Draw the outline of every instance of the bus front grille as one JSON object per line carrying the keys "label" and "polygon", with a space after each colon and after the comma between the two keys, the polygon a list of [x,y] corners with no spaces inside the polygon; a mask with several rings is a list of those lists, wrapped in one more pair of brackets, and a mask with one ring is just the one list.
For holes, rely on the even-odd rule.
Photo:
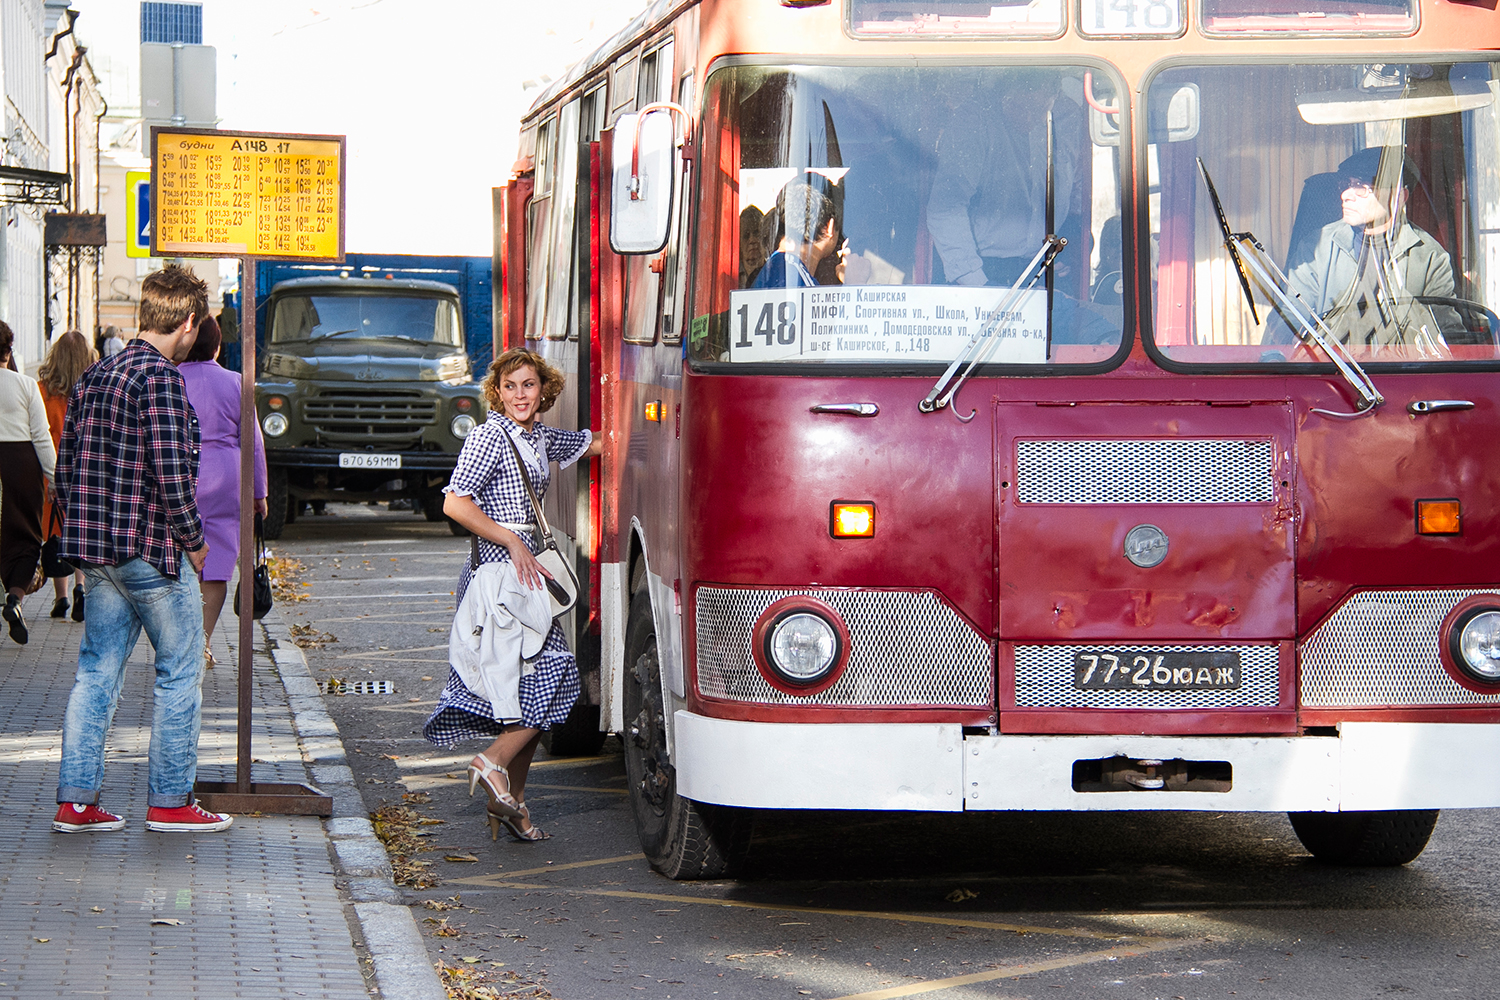
{"label": "bus front grille", "polygon": [[[696,593],[697,688],[706,697],[767,704],[872,707],[991,707],[993,703],[993,652],[990,643],[931,593],[817,589],[779,590],[702,587]],[[771,686],[756,668],[751,651],[752,632],[759,616],[774,602],[793,595],[813,596],[836,610],[849,628],[851,640],[850,660],[840,679],[826,690],[807,696],[790,695]]]}
{"label": "bus front grille", "polygon": [[1020,503],[1057,504],[1175,504],[1270,503],[1274,501],[1274,448],[1270,439],[1232,440],[1208,439],[1148,439],[1144,440],[1019,440],[1016,444],[1016,490]]}
{"label": "bus front grille", "polygon": [[1300,656],[1300,703],[1305,708],[1379,707],[1392,706],[1487,704],[1500,703],[1500,695],[1471,691],[1455,681],[1442,664],[1439,651],[1440,627],[1450,611],[1461,601],[1477,594],[1500,593],[1500,588],[1393,591],[1365,591],[1354,594],[1305,639]]}
{"label": "bus front grille", "polygon": [[[1278,647],[1274,644],[1234,646],[1212,645],[1118,645],[1018,645],[1014,647],[1016,704],[1018,708],[1138,709],[1151,710],[1275,707],[1280,704],[1279,690]],[[1240,688],[1184,690],[1104,689],[1079,690],[1075,688],[1074,653],[1083,647],[1090,653],[1113,653],[1124,659],[1144,654],[1237,652],[1240,656],[1241,681]]]}

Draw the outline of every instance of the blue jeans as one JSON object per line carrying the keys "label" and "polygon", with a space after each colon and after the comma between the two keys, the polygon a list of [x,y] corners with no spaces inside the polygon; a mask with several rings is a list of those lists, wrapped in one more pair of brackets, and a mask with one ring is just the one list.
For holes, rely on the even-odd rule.
{"label": "blue jeans", "polygon": [[149,806],[172,808],[189,804],[196,775],[204,664],[203,608],[198,576],[184,555],[175,581],[137,557],[117,566],[85,564],[87,611],[79,654],[79,667],[66,709],[57,802],[97,803],[103,781],[104,747],[123,684],[125,665],[143,628],[155,651],[154,708],[149,753]]}

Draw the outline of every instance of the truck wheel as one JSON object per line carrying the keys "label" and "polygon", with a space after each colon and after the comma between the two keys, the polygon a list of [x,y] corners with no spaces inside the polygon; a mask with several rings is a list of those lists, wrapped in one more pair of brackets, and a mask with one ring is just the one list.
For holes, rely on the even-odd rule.
{"label": "truck wheel", "polygon": [[541,745],[551,757],[595,756],[599,753],[607,734],[599,731],[600,707],[577,702],[565,722],[542,733]]}
{"label": "truck wheel", "polygon": [[423,514],[426,520],[431,523],[437,523],[445,520],[443,509],[445,494],[440,490],[432,490],[423,493],[420,498]]}
{"label": "truck wheel", "polygon": [[263,535],[266,540],[275,540],[280,538],[287,519],[289,499],[286,468],[272,465],[268,470],[268,488],[267,503],[268,511],[263,521]]}
{"label": "truck wheel", "polygon": [[1425,848],[1438,818],[1439,810],[1395,810],[1333,813],[1321,812],[1289,812],[1289,819],[1300,841],[1318,861],[1334,865],[1383,867],[1404,865],[1416,859]]}
{"label": "truck wheel", "polygon": [[463,527],[455,521],[450,518],[446,518],[450,532],[454,536],[463,537],[469,534],[468,530]]}
{"label": "truck wheel", "polygon": [[632,600],[626,639],[626,670],[623,705],[627,729],[622,738],[631,806],[643,852],[654,870],[670,878],[684,880],[721,877],[747,853],[753,817],[749,810],[695,802],[678,796],[666,739],[665,716],[657,645],[648,595],[643,592]]}

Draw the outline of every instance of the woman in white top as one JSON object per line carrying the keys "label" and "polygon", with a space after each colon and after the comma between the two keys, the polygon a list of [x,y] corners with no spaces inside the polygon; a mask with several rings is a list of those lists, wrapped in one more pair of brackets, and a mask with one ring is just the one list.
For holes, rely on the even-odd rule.
{"label": "woman in white top", "polygon": [[43,401],[36,381],[11,369],[14,334],[8,325],[0,321],[0,363],[7,366],[0,369],[0,579],[8,595],[0,615],[8,624],[11,638],[22,645],[28,641],[28,632],[21,614],[20,601],[32,583],[39,560],[42,543],[41,518],[45,494],[50,491],[56,459]]}

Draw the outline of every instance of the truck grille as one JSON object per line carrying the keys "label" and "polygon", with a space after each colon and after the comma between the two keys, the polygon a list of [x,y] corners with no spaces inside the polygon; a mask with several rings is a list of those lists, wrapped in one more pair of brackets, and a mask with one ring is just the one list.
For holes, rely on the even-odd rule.
{"label": "truck grille", "polygon": [[342,389],[325,391],[305,402],[302,420],[322,437],[330,442],[371,443],[413,442],[427,427],[436,423],[439,402],[416,391]]}
{"label": "truck grille", "polygon": [[[747,702],[774,704],[847,706],[928,706],[991,707],[993,698],[993,653],[989,642],[931,593],[842,590],[838,589],[773,590],[702,587],[696,597],[697,686],[704,696]],[[851,639],[850,660],[841,678],[827,690],[808,696],[791,696],[772,687],[760,673],[751,656],[751,635],[756,620],[773,602],[792,595],[812,595],[837,610],[847,625]]]}
{"label": "truck grille", "polygon": [[1241,659],[1242,679],[1240,688],[1190,691],[1125,689],[1117,690],[1078,690],[1074,688],[1074,651],[1081,647],[1070,645],[1016,645],[1015,650],[1015,688],[1017,708],[1187,709],[1259,707],[1275,707],[1280,703],[1277,645],[1221,646],[1171,645],[1155,646],[1118,646],[1088,645],[1087,650],[1129,656],[1185,652],[1239,652]]}
{"label": "truck grille", "polygon": [[1273,502],[1273,448],[1271,440],[1156,439],[1152,440],[1022,440],[1017,442],[1016,487],[1020,503],[1061,504],[1168,504],[1266,503]]}
{"label": "truck grille", "polygon": [[1300,658],[1300,694],[1302,707],[1340,707],[1488,704],[1500,703],[1500,695],[1472,692],[1454,681],[1440,661],[1438,631],[1446,615],[1461,601],[1476,594],[1497,593],[1497,588],[1405,591],[1368,591],[1355,594],[1310,635],[1302,646]]}

